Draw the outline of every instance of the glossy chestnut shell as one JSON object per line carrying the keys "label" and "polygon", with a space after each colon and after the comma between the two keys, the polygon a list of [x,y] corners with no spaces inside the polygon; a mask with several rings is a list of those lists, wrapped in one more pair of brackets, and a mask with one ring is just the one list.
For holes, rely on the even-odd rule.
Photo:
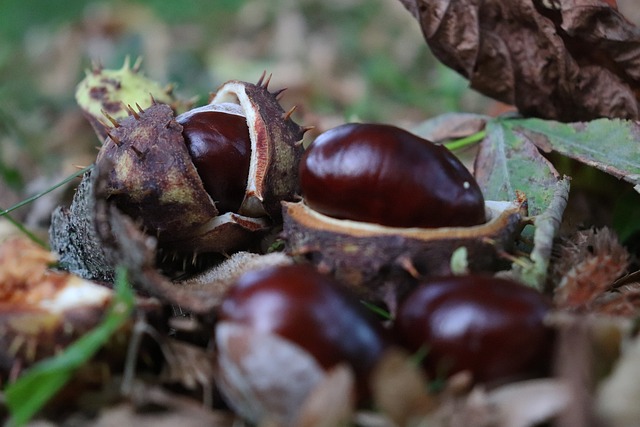
{"label": "glossy chestnut shell", "polygon": [[351,366],[360,382],[365,382],[368,374],[388,344],[385,330],[357,299],[346,293],[342,287],[331,278],[321,274],[308,265],[292,265],[268,268],[246,273],[229,290],[218,311],[218,321],[231,321],[250,327],[259,332],[277,334],[295,343],[313,355],[320,365],[327,369],[345,361]]}
{"label": "glossy chestnut shell", "polygon": [[395,227],[411,227],[432,228],[452,226],[474,226],[486,221],[483,194],[471,174],[459,160],[443,146],[434,144],[400,128],[383,124],[346,124],[332,129],[320,135],[305,152],[300,164],[300,175],[301,189],[306,203],[313,209],[330,217],[375,223]]}
{"label": "glossy chestnut shell", "polygon": [[413,351],[426,350],[426,356],[422,364],[432,376],[449,375],[468,369],[476,382],[497,382],[543,374],[548,367],[552,342],[552,331],[544,325],[545,315],[550,311],[550,304],[546,297],[535,290],[509,280],[482,275],[470,275],[436,278],[422,282],[400,305],[395,324],[395,330],[402,344]]}
{"label": "glossy chestnut shell", "polygon": [[190,116],[182,123],[183,129],[183,135],[192,160],[203,182],[204,188],[214,201],[219,213],[237,212],[244,198],[250,163],[251,153],[251,142],[245,116],[219,111],[205,111]]}

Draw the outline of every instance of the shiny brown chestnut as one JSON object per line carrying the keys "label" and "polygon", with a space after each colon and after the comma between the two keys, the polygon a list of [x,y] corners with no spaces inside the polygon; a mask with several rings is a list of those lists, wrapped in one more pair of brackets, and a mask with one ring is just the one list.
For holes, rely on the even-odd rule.
{"label": "shiny brown chestnut", "polygon": [[251,154],[251,143],[248,126],[244,116],[220,111],[203,111],[190,116],[182,123],[184,139],[194,164],[203,183],[205,189],[215,202],[219,213],[237,212],[244,198],[249,169]]}
{"label": "shiny brown chestnut", "polygon": [[443,146],[434,144],[400,128],[383,124],[346,124],[332,129],[320,135],[305,152],[301,161],[299,174],[303,196],[308,206],[317,211],[330,217],[374,223],[395,227],[415,227],[430,228],[460,226],[474,226],[485,222],[485,207],[482,192],[470,173],[460,161]]}
{"label": "shiny brown chestnut", "polygon": [[544,324],[543,319],[550,309],[550,303],[544,296],[535,290],[509,280],[482,275],[469,275],[435,278],[421,283],[400,305],[394,327],[402,344],[412,351],[425,350],[426,354],[423,365],[431,375],[451,375],[464,370],[471,371],[474,381],[484,383],[503,382],[512,379],[542,375],[548,368],[553,337],[552,331]]}
{"label": "shiny brown chestnut", "polygon": [[309,265],[291,265],[266,268],[246,273],[229,289],[218,311],[219,322],[228,321],[236,322],[262,333],[273,333],[285,338],[301,347],[311,354],[323,368],[328,369],[342,362],[347,362],[353,369],[361,389],[365,389],[368,375],[389,343],[385,330],[357,299],[345,292],[343,287],[327,276],[321,274]]}

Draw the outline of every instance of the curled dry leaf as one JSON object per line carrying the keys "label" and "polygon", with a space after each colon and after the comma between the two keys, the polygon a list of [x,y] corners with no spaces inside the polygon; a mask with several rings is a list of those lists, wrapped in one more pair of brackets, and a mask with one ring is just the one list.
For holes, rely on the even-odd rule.
{"label": "curled dry leaf", "polygon": [[600,117],[638,118],[640,110],[636,94],[640,86],[640,31],[604,0],[496,0],[479,2],[474,0],[400,0],[419,21],[425,38],[434,54],[445,64],[469,79],[472,88],[499,101],[514,105],[525,115],[564,121],[589,120]]}

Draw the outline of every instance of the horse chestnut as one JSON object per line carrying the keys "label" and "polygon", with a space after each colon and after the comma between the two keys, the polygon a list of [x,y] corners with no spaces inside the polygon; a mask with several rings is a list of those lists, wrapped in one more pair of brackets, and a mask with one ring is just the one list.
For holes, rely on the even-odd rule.
{"label": "horse chestnut", "polygon": [[206,190],[215,202],[219,213],[237,212],[244,198],[249,169],[251,154],[251,143],[248,126],[244,116],[220,111],[204,111],[189,116],[182,122],[184,139],[194,164]]}
{"label": "horse chestnut", "polygon": [[302,192],[306,203],[313,209],[330,217],[375,223],[395,227],[415,227],[432,228],[454,226],[474,226],[485,222],[485,207],[482,192],[470,173],[460,161],[444,147],[434,144],[400,128],[382,124],[345,124],[323,133],[312,143],[303,156],[299,172]]}
{"label": "horse chestnut", "polygon": [[353,369],[357,379],[364,385],[369,373],[388,344],[384,329],[358,300],[345,293],[341,286],[328,277],[319,273],[308,265],[290,265],[267,268],[246,273],[231,287],[223,300],[218,313],[219,320],[237,322],[259,332],[276,334],[297,344],[311,354],[323,368],[327,369],[346,361]]}
{"label": "horse chestnut", "polygon": [[430,279],[423,283],[408,295],[399,307],[395,327],[401,343],[414,352],[422,347],[427,351],[423,365],[431,375],[452,374],[468,369],[477,382],[499,382],[515,378],[544,374],[548,366],[552,340],[551,330],[544,325],[543,320],[551,305],[543,295],[532,289],[509,280],[480,275],[471,275]]}

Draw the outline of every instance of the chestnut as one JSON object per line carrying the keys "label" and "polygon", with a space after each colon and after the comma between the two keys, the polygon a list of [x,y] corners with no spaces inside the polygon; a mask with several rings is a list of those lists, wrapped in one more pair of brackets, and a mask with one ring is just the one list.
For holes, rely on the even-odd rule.
{"label": "chestnut", "polygon": [[365,390],[369,373],[389,343],[385,330],[359,300],[347,293],[341,285],[307,265],[288,265],[272,267],[246,273],[229,289],[218,311],[218,321],[231,321],[249,327],[258,332],[276,334],[300,346],[313,356],[323,368],[328,369],[342,362],[347,362],[353,369],[360,388]]}
{"label": "chestnut", "polygon": [[193,162],[207,192],[215,202],[219,213],[234,212],[238,211],[244,198],[251,156],[251,143],[248,126],[244,116],[221,111],[202,111],[187,117],[182,123],[184,139]]}
{"label": "chestnut", "polygon": [[397,127],[383,124],[345,124],[325,132],[316,138],[303,155],[299,172],[301,188],[306,204],[316,211],[331,217],[379,224],[394,227],[414,227],[429,228],[478,225],[485,222],[485,207],[483,195],[478,185],[468,170],[449,150]]}
{"label": "chestnut", "polygon": [[[279,92],[268,91],[268,79],[257,84],[232,80],[222,85],[206,105],[191,109],[176,116],[170,105],[154,102],[146,109],[128,106],[129,116],[119,120],[106,116],[113,126],[107,128],[107,135],[96,160],[96,170],[104,171],[94,197],[107,201],[138,222],[145,233],[157,239],[159,251],[158,264],[172,264],[174,259],[178,272],[199,268],[197,258],[204,254],[205,262],[218,256],[256,247],[282,220],[282,200],[291,200],[298,191],[297,165],[303,151],[301,141],[305,130],[291,120],[291,114],[283,110],[278,101]],[[63,257],[65,262],[76,263],[77,254],[86,253],[85,249],[67,250],[67,246],[84,245],[84,241],[71,244],[65,234],[66,223],[76,221],[75,215],[60,214],[54,222],[52,234],[61,236],[53,246],[70,257]],[[74,198],[78,204],[92,195],[85,191]],[[97,172],[93,172],[89,182],[96,181]],[[168,270],[173,271],[175,266],[169,265]],[[114,238],[105,235],[106,241]]]}
{"label": "chestnut", "polygon": [[412,351],[425,350],[427,354],[422,363],[429,374],[435,376],[444,374],[449,375],[465,370],[471,371],[474,381],[482,383],[497,383],[519,378],[543,375],[548,368],[553,338],[552,330],[544,325],[543,319],[550,309],[550,303],[545,296],[533,289],[509,280],[483,275],[469,275],[434,278],[423,282],[400,303],[394,327],[401,343]]}

